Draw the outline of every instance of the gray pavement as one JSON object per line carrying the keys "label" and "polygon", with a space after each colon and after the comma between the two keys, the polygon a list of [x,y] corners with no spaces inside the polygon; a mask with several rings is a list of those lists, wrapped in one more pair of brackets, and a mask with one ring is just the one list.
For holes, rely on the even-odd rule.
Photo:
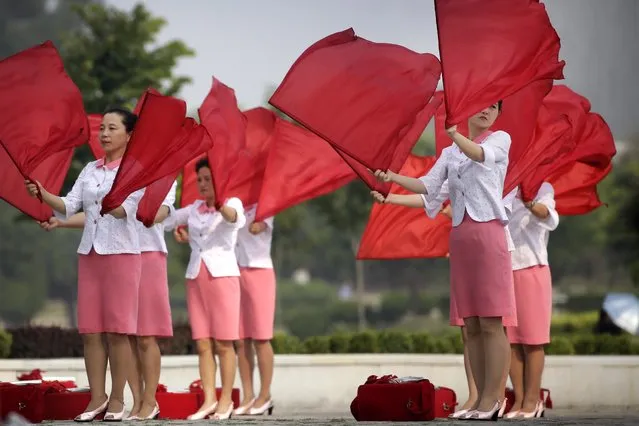
{"label": "gray pavement", "polygon": [[[608,425],[631,426],[639,425],[639,410],[593,410],[586,413],[573,410],[548,410],[547,417],[531,420],[499,420],[506,423],[514,423],[533,422],[538,425]],[[228,424],[240,426],[242,425],[251,426],[291,425],[327,425],[338,426],[370,424],[372,425],[397,424],[413,425],[417,422],[403,423],[357,423],[349,413],[282,413],[274,416],[255,417],[249,418],[243,416],[231,419]],[[161,421],[144,422],[145,425],[157,425],[169,423],[173,425],[209,425],[214,422],[210,420],[198,421]],[[455,421],[443,419],[437,419],[427,424],[434,425],[468,425],[468,421]],[[69,422],[49,422],[43,424],[60,425],[77,425],[77,423]]]}

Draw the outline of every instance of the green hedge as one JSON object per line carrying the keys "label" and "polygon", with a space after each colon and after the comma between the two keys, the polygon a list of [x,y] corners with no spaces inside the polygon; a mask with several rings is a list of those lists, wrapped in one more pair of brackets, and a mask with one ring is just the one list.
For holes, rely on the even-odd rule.
{"label": "green hedge", "polygon": [[[464,352],[461,337],[457,332],[439,336],[435,336],[422,332],[408,332],[389,330],[349,333],[344,332],[326,336],[315,336],[302,340],[294,336],[278,333],[273,338],[274,351],[279,354],[312,354],[381,353],[458,354]],[[50,358],[81,357],[83,352],[82,340],[76,330],[53,327],[26,327],[0,332],[0,358]],[[584,334],[556,335],[547,348],[547,353],[553,355],[639,355],[639,339],[628,335],[619,336]],[[188,325],[181,325],[174,328],[174,338],[160,340],[161,352],[166,355],[183,355],[196,353]]]}

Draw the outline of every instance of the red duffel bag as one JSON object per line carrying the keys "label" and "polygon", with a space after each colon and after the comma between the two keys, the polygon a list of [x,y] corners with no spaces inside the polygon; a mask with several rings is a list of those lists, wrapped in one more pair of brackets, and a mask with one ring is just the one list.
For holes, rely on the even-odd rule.
{"label": "red duffel bag", "polygon": [[383,377],[370,376],[364,384],[358,387],[357,395],[351,405],[351,411],[356,421],[429,421],[435,419],[435,388],[429,380],[415,377],[399,378],[393,375],[381,376]]}

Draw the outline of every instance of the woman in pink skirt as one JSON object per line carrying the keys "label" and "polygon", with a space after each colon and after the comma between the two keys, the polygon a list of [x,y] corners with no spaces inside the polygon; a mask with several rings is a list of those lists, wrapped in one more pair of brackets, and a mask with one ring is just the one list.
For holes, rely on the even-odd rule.
{"label": "woman in pink skirt", "polygon": [[[216,420],[223,420],[231,417],[233,406],[231,397],[236,369],[236,357],[233,342],[239,339],[240,315],[240,273],[235,253],[238,232],[246,223],[242,202],[237,198],[229,198],[218,211],[214,206],[216,199],[209,161],[205,158],[197,162],[196,167],[199,193],[204,199],[177,210],[164,221],[166,231],[188,224],[191,254],[186,273],[186,297],[192,336],[196,342],[199,359],[200,376],[204,393],[204,402],[197,412],[190,416],[188,420],[199,420],[209,417]],[[216,365],[214,355],[216,351],[219,358],[222,387],[220,401],[216,399],[215,385]]]}
{"label": "woman in pink skirt", "polygon": [[469,119],[469,139],[458,133],[455,126],[446,130],[455,144],[444,149],[440,157],[426,176],[418,179],[403,176],[390,171],[375,170],[375,175],[382,181],[396,183],[417,195],[388,194],[387,198],[374,190],[372,194],[376,201],[412,207],[424,207],[437,198],[444,182],[448,179],[452,211],[452,227],[450,243],[451,296],[455,301],[459,317],[463,318],[467,333],[467,344],[470,363],[478,391],[478,400],[462,418],[477,419],[496,419],[505,407],[502,383],[509,368],[510,352],[508,340],[503,329],[504,319],[515,314],[512,268],[505,227],[509,221],[503,201],[503,186],[508,164],[508,157],[511,141],[509,135],[503,131],[489,132],[490,128],[500,113],[501,101],[484,109]]}
{"label": "woman in pink skirt", "polygon": [[[448,417],[454,419],[464,416],[477,402],[478,398],[478,392],[470,363],[469,353],[467,343],[468,339],[466,327],[464,325],[464,321],[458,314],[456,303],[452,293],[451,294],[450,301],[449,320],[450,325],[456,327],[460,327],[464,349],[463,357],[468,389],[468,397],[465,403],[458,409]],[[429,203],[424,199],[426,212],[428,216],[435,217],[438,212],[452,220],[452,209],[449,203],[445,207],[441,201],[449,199],[448,180],[442,186],[438,197]],[[510,219],[512,212],[512,204],[518,189],[514,189],[503,200],[507,215]],[[514,245],[507,225],[505,228],[509,251],[514,251]],[[503,319],[504,326],[516,325],[516,316],[514,315]],[[502,379],[502,384],[501,388],[505,390],[508,375],[506,372]]]}
{"label": "woman in pink skirt", "polygon": [[[128,370],[132,357],[128,336],[136,334],[138,317],[138,299],[141,264],[136,215],[137,205],[144,191],[133,192],[121,205],[104,216],[100,215],[101,201],[111,188],[137,118],[134,114],[124,109],[115,108],[105,111],[100,130],[100,140],[105,153],[105,158],[89,163],[82,171],[67,196],[59,197],[50,193],[37,182],[27,182],[27,189],[34,197],[40,192],[43,201],[53,208],[55,215],[66,220],[82,209],[87,217],[78,251],[78,328],[83,337],[85,364],[91,392],[91,400],[85,411],[77,417],[76,421],[89,422],[104,413],[104,421],[121,421],[125,415],[124,392]],[[106,377],[107,358],[110,365],[112,385],[110,396],[106,396]],[[105,333],[108,344],[108,351],[102,340]]]}
{"label": "woman in pink skirt", "polygon": [[[241,275],[240,340],[237,345],[239,370],[243,389],[243,400],[240,406],[234,411],[234,415],[262,415],[267,412],[271,414],[274,406],[271,398],[270,389],[273,375],[274,355],[270,340],[273,336],[276,295],[276,279],[270,254],[273,228],[273,218],[268,218],[261,222],[254,222],[257,204],[246,211],[247,225],[239,230],[236,252]],[[255,398],[253,384],[254,362],[255,355],[253,347],[255,347],[260,375],[260,392]]]}
{"label": "woman in pink skirt", "polygon": [[161,354],[157,337],[173,337],[172,321],[169,297],[167,270],[167,247],[164,238],[164,227],[163,222],[174,209],[177,183],[175,181],[156,216],[154,225],[148,229],[138,220],[138,231],[141,254],[141,273],[138,314],[138,329],[136,335],[130,337],[132,347],[136,360],[132,365],[128,382],[133,395],[133,407],[126,420],[137,420],[154,419],[159,416],[159,409],[155,397],[160,378],[161,362]]}
{"label": "woman in pink skirt", "polygon": [[513,204],[513,214],[509,226],[515,245],[515,250],[512,254],[515,296],[517,308],[517,325],[506,328],[511,346],[511,362],[510,375],[515,394],[514,405],[506,417],[518,417],[527,418],[540,417],[545,407],[539,399],[544,361],[544,345],[550,342],[550,331],[552,308],[552,288],[551,275],[548,263],[547,246],[550,232],[558,227],[559,217],[555,209],[554,188],[548,183],[543,183],[533,201],[524,203],[518,195]]}
{"label": "woman in pink skirt", "polygon": [[[135,361],[131,363],[128,381],[133,397],[133,407],[125,421],[155,419],[159,416],[159,407],[155,399],[156,390],[160,379],[161,357],[157,337],[172,337],[172,322],[169,298],[167,274],[167,252],[162,222],[171,213],[175,200],[176,184],[175,182],[156,216],[154,227],[146,228],[141,222],[137,221],[141,255],[141,274],[138,301],[138,330],[136,334],[128,336]],[[49,231],[58,228],[83,228],[85,224],[85,213],[77,213],[67,220],[53,218],[42,226]]]}

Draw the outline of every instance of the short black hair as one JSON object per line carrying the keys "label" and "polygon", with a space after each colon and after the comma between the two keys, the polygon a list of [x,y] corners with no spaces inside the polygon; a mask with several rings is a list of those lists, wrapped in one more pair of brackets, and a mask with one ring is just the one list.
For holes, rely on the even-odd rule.
{"label": "short black hair", "polygon": [[503,100],[499,100],[497,103],[499,113],[500,111],[501,113],[502,109]]}
{"label": "short black hair", "polygon": [[195,165],[195,169],[196,173],[202,168],[210,168],[209,162],[207,157],[202,157],[197,161]]}
{"label": "short black hair", "polygon": [[123,125],[124,125],[127,133],[131,133],[134,129],[137,122],[138,116],[127,109],[122,107],[114,106],[106,109],[103,113],[103,115],[110,114],[108,113],[113,113],[117,114],[121,117]]}

